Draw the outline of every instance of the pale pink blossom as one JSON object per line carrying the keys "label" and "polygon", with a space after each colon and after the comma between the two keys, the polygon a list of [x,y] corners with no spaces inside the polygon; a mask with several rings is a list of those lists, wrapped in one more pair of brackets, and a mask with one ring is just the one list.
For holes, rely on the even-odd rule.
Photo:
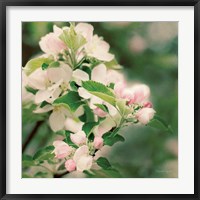
{"label": "pale pink blossom", "polygon": [[133,93],[133,97],[130,101],[129,104],[136,103],[141,103],[148,99],[150,96],[150,90],[148,86],[144,84],[138,84],[134,86],[131,89],[131,90]]}
{"label": "pale pink blossom", "polygon": [[138,121],[145,125],[148,124],[151,119],[153,119],[155,112],[156,111],[152,108],[142,108],[142,109],[138,111],[135,115],[136,119],[138,119]]}
{"label": "pale pink blossom", "polygon": [[72,148],[66,143],[62,141],[58,140],[56,141],[55,142],[54,140],[53,145],[55,148],[53,152],[54,153],[56,158],[61,159],[62,159],[70,155],[72,151]]}
{"label": "pale pink blossom", "polygon": [[41,38],[40,42],[39,43],[40,47],[42,50],[44,52],[48,54],[56,55],[60,53],[62,50],[67,49],[67,46],[65,44],[59,37],[62,32],[60,32],[58,27],[54,26],[54,32],[52,32],[48,34]]}
{"label": "pale pink blossom", "polygon": [[84,131],[80,131],[74,134],[70,134],[70,137],[73,143],[79,146],[80,145],[81,145],[85,144],[87,140],[86,135]]}
{"label": "pale pink blossom", "polygon": [[98,137],[98,136],[94,138],[94,140],[93,144],[96,150],[97,149],[101,149],[103,146],[103,138],[102,137]]}
{"label": "pale pink blossom", "polygon": [[150,90],[148,86],[143,84],[139,84],[135,85],[132,87],[127,87],[125,82],[118,82],[120,83],[116,83],[114,87],[114,91],[117,97],[120,98],[125,99],[127,100],[129,104],[137,103],[141,104],[149,98],[150,94]]}
{"label": "pale pink blossom", "polygon": [[112,83],[116,84],[120,82],[124,82],[125,80],[124,76],[123,75],[123,74],[116,70],[110,69],[108,71],[107,69],[106,79],[106,83],[108,86],[111,82]]}
{"label": "pale pink blossom", "polygon": [[73,157],[74,162],[75,160],[76,166],[77,171],[83,172],[85,170],[89,170],[92,166],[93,158],[90,154],[89,156],[89,150],[88,146],[84,145],[80,147],[76,150],[76,151]]}
{"label": "pale pink blossom", "polygon": [[65,167],[67,171],[71,172],[75,170],[76,168],[76,164],[74,160],[72,159],[70,159],[65,162]]}

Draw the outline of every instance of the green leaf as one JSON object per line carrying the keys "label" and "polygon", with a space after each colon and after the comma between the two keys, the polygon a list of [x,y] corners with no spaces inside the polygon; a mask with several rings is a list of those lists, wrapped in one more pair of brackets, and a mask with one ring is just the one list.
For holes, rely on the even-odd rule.
{"label": "green leaf", "polygon": [[69,131],[65,130],[65,134],[66,138],[64,139],[64,143],[65,141],[68,145],[73,147],[77,149],[79,147],[71,141],[70,134],[73,134]]}
{"label": "green leaf", "polygon": [[86,40],[81,34],[77,34],[75,31],[73,25],[72,27],[71,25],[69,30],[63,30],[63,32],[59,37],[67,46],[70,49],[76,52],[79,48],[85,44],[86,44]]}
{"label": "green leaf", "polygon": [[102,110],[107,113],[109,113],[109,111],[106,105],[100,104],[93,104]]}
{"label": "green leaf", "polygon": [[84,81],[86,82],[82,82],[82,87],[84,88],[90,93],[98,97],[114,106],[115,106],[115,96],[113,92],[109,88],[102,84],[94,81]]}
{"label": "green leaf", "polygon": [[41,161],[48,160],[54,158],[54,154],[52,153],[54,149],[54,146],[48,146],[44,148],[43,148],[36,152],[34,156],[33,155],[33,160],[35,160],[39,162]]}
{"label": "green leaf", "polygon": [[112,69],[118,70],[124,68],[120,65],[119,65],[117,61],[115,60],[117,59],[114,59],[108,62],[103,63],[105,64],[107,68]]}
{"label": "green leaf", "polygon": [[111,169],[112,168],[111,165],[107,159],[103,157],[101,157],[96,160],[96,161],[98,165],[102,168],[106,170],[107,169]]}
{"label": "green leaf", "polygon": [[32,88],[28,86],[25,87],[27,91],[35,95],[36,94],[38,90]]}
{"label": "green leaf", "polygon": [[168,132],[173,134],[173,130],[172,130],[171,126],[166,123],[165,120],[164,120],[160,117],[158,115],[154,115],[154,118],[146,125],[160,130],[161,130],[165,132]]}
{"label": "green leaf", "polygon": [[86,134],[87,137],[89,137],[91,132],[92,132],[95,127],[96,126],[100,123],[96,122],[87,122],[89,123],[85,123],[82,128],[82,129]]}
{"label": "green leaf", "polygon": [[24,68],[24,73],[25,71],[26,75],[29,75],[37,69],[45,65],[42,65],[45,63],[46,65],[50,64],[53,60],[54,59],[50,57],[48,58],[40,57],[38,58],[34,58],[27,62],[27,63]]}
{"label": "green leaf", "polygon": [[23,155],[22,158],[22,165],[23,167],[27,167],[36,166],[36,164],[32,157],[32,156],[27,155]]}
{"label": "green leaf", "polygon": [[108,137],[104,142],[105,145],[111,146],[115,144],[116,143],[121,141],[121,142],[125,141],[124,137],[118,134],[113,137]]}
{"label": "green leaf", "polygon": [[53,103],[54,106],[63,106],[67,108],[69,110],[73,112],[75,112],[79,107],[80,106],[84,104],[84,102],[82,102],[80,97],[78,93],[74,91],[71,91],[66,94],[56,99]]}
{"label": "green leaf", "polygon": [[77,85],[75,81],[71,81],[70,84],[71,89],[76,92],[77,92],[79,86]]}

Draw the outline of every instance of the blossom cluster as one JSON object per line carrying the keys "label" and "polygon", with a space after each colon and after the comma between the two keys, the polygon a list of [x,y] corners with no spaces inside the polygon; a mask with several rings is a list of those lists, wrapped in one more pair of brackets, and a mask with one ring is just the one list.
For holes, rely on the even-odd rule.
{"label": "blossom cluster", "polygon": [[42,37],[39,43],[41,49],[44,53],[41,56],[31,59],[22,70],[22,76],[23,80],[22,87],[22,92],[23,104],[33,103],[36,107],[33,112],[39,114],[44,113],[48,113],[49,117],[48,122],[53,132],[64,131],[65,137],[60,140],[53,141],[54,148],[53,153],[56,159],[63,163],[67,171],[71,172],[76,170],[82,172],[90,169],[94,166],[98,159],[98,152],[106,145],[111,146],[116,142],[124,140],[123,136],[118,134],[119,130],[123,127],[133,123],[140,123],[144,125],[148,124],[154,116],[155,112],[150,101],[150,90],[148,86],[144,84],[137,84],[129,85],[121,71],[121,67],[116,61],[114,55],[109,52],[110,48],[109,44],[100,37],[94,33],[93,26],[87,23],[79,23],[76,25],[71,23],[69,27],[60,28],[54,25],[52,32]]}

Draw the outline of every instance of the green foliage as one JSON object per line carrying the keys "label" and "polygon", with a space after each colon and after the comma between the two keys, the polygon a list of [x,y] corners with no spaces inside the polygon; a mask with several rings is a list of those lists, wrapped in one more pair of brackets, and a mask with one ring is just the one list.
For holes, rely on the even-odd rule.
{"label": "green foliage", "polygon": [[111,146],[120,141],[123,142],[125,141],[124,137],[118,134],[114,135],[116,136],[110,137],[105,138],[104,143],[106,145]]}
{"label": "green foliage", "polygon": [[48,146],[39,150],[34,154],[33,159],[34,160],[38,162],[45,161],[43,160],[48,160],[54,158],[55,155],[52,153],[54,149],[54,146]]}
{"label": "green foliage", "polygon": [[86,81],[82,83],[82,87],[86,89],[87,91],[96,96],[109,103],[114,106],[115,106],[115,96],[113,92],[108,88],[104,85],[100,83],[93,81]]}
{"label": "green foliage", "polygon": [[33,159],[32,156],[28,155],[23,155],[22,158],[22,166],[24,167],[37,166],[37,165]]}
{"label": "green foliage", "polygon": [[78,93],[74,91],[69,91],[68,93],[56,99],[53,103],[54,106],[63,106],[65,107],[72,112],[75,112],[79,107],[80,106],[84,104],[84,102],[82,102],[80,97]]}
{"label": "green foliage", "polygon": [[86,135],[88,138],[95,127],[96,126],[100,123],[97,122],[88,122],[84,124],[82,128],[82,129],[86,134]]}
{"label": "green foliage", "polygon": [[38,90],[32,88],[28,86],[24,87],[26,88],[27,92],[29,92],[33,94],[34,96],[36,94]]}
{"label": "green foliage", "polygon": [[72,27],[71,25],[69,30],[63,30],[63,32],[60,36],[60,38],[67,46],[67,47],[75,52],[82,46],[86,43],[86,39],[81,35],[76,33],[73,26]]}
{"label": "green foliage", "polygon": [[105,170],[113,168],[111,166],[111,165],[107,159],[103,157],[101,157],[96,160],[96,161],[99,166]]}

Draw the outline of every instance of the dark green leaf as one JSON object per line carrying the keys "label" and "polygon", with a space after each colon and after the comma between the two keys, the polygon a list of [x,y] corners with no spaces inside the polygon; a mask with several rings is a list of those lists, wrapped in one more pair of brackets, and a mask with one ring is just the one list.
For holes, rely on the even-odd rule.
{"label": "dark green leaf", "polygon": [[101,157],[96,160],[96,161],[99,166],[104,169],[111,169],[111,165],[107,159],[103,157]]}
{"label": "dark green leaf", "polygon": [[69,110],[73,112],[75,112],[79,107],[80,106],[84,104],[81,100],[81,99],[78,93],[74,91],[71,91],[69,92],[63,96],[60,97],[56,99],[53,103],[53,105],[61,105],[65,107]]}
{"label": "dark green leaf", "polygon": [[71,81],[70,84],[71,89],[76,92],[77,92],[79,86],[77,85],[75,81]]}
{"label": "dark green leaf", "polygon": [[120,141],[122,142],[125,141],[124,137],[118,134],[113,137],[108,137],[104,139],[104,144],[110,146],[111,146]]}
{"label": "dark green leaf", "polygon": [[85,123],[82,128],[82,129],[86,134],[88,138],[91,132],[92,132],[96,125],[97,127],[98,123],[99,122],[87,122],[89,123]]}

